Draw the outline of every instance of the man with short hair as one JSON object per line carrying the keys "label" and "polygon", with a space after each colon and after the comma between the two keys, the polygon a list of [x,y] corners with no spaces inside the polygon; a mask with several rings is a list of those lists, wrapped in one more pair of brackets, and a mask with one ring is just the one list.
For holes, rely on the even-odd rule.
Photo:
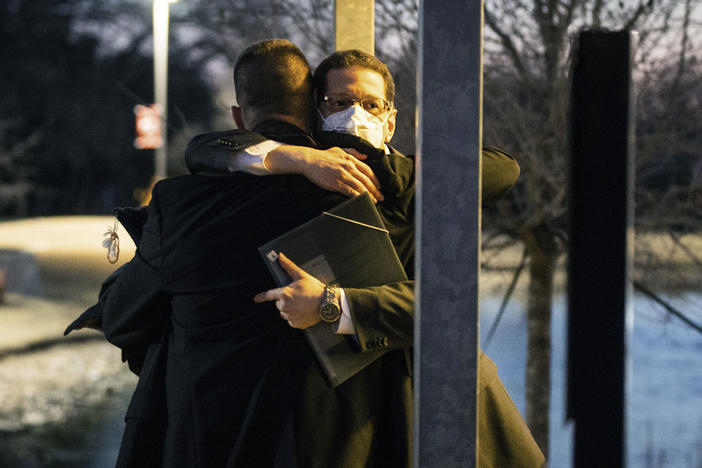
{"label": "man with short hair", "polygon": [[[257,251],[258,245],[293,228],[343,201],[343,196],[319,188],[297,174],[262,178],[238,172],[230,177],[184,176],[162,181],[155,185],[144,224],[132,228],[137,246],[135,257],[107,282],[97,305],[90,310],[102,314],[102,325],[107,339],[127,352],[146,350],[139,382],[127,412],[127,422],[117,465],[121,467],[154,466],[179,467],[297,467],[292,431],[292,415],[299,406],[300,379],[308,365],[310,353],[301,333],[283,322],[274,306],[252,302],[255,293],[275,285]],[[243,52],[235,66],[241,122],[255,130],[290,144],[310,143],[312,90],[310,70],[302,53],[290,41],[270,40],[256,43]],[[262,93],[255,77],[264,72],[271,85]]]}

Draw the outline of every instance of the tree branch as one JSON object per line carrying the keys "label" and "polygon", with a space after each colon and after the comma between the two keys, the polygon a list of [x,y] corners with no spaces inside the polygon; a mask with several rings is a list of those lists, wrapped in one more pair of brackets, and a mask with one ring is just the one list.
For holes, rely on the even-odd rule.
{"label": "tree branch", "polygon": [[682,27],[682,33],[680,47],[680,51],[676,73],[672,85],[671,94],[675,94],[679,86],[686,67],[686,55],[689,38],[689,28],[691,12],[691,0],[686,0],[685,3],[684,15]]}
{"label": "tree branch", "polygon": [[652,10],[655,4],[655,0],[640,0],[639,4],[633,14],[626,23],[624,29],[632,29],[636,24],[641,16],[648,10]]}
{"label": "tree branch", "polygon": [[485,22],[495,34],[499,37],[502,44],[506,50],[509,57],[513,65],[521,76],[528,77],[529,73],[525,66],[519,53],[514,43],[508,34],[507,35],[498,24],[492,12],[486,7],[485,10]]}
{"label": "tree branch", "polygon": [[515,289],[522,272],[526,265],[526,261],[528,256],[526,248],[524,248],[522,257],[519,265],[515,271],[511,281],[504,295],[496,317],[491,326],[485,341],[484,350],[488,347],[497,328],[512,295]]}
{"label": "tree branch", "polygon": [[702,269],[702,260],[693,253],[681,240],[674,232],[670,231],[669,235],[678,247],[680,247],[688,256],[693,262],[696,265]]}
{"label": "tree branch", "polygon": [[702,326],[696,323],[690,319],[684,314],[676,308],[642,284],[642,283],[634,280],[634,287],[648,297],[663,307],[672,315],[676,317],[693,329],[701,333],[702,333]]}

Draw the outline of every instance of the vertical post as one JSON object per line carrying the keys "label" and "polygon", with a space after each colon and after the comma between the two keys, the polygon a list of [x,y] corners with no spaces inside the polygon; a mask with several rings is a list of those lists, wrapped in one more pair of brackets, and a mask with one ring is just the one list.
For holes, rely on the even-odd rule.
{"label": "vertical post", "polygon": [[335,0],[335,50],[359,49],[374,56],[374,0]]}
{"label": "vertical post", "polygon": [[169,19],[169,0],[153,0],[153,27],[154,49],[154,86],[155,104],[161,108],[161,130],[162,144],[155,149],[155,176],[158,180],[167,177],[167,86],[168,64],[168,41]]}
{"label": "vertical post", "polygon": [[482,117],[482,30],[483,11],[481,0],[442,3],[440,8],[428,0],[422,0],[419,10],[418,99],[418,120],[416,262],[417,280],[415,310],[415,385],[414,467],[476,466],[477,410],[476,397],[478,350],[478,289],[480,254],[480,164]]}
{"label": "vertical post", "polygon": [[572,92],[569,248],[568,399],[568,417],[574,420],[574,467],[593,466],[593,454],[602,454],[595,464],[604,467],[621,467],[625,465],[625,431],[626,355],[632,312],[630,308],[631,284],[630,277],[633,242],[633,103],[631,81],[631,67],[635,37],[629,31],[609,32],[586,31],[579,34],[573,73]]}

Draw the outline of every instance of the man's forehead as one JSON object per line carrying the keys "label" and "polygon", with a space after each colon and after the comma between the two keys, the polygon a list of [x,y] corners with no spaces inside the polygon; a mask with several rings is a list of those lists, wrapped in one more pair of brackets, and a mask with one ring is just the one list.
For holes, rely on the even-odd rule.
{"label": "man's forehead", "polygon": [[327,94],[350,94],[359,97],[375,97],[386,98],[384,77],[381,74],[373,70],[367,68],[356,66],[353,67],[330,69],[327,74]]}

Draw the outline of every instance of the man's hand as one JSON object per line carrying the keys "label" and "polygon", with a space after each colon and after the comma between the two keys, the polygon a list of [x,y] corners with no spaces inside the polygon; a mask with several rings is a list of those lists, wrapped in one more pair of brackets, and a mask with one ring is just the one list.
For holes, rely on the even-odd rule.
{"label": "man's hand", "polygon": [[330,191],[338,192],[349,197],[358,195],[365,192],[369,193],[374,202],[384,199],[378,180],[369,166],[362,161],[366,156],[351,148],[343,149],[336,147],[325,150],[319,150],[312,148],[288,145],[282,145],[268,153],[265,164],[273,174],[292,173],[301,174],[317,186]]}
{"label": "man's hand", "polygon": [[279,253],[279,264],[289,274],[293,281],[287,286],[266,291],[258,294],[254,297],[254,301],[258,303],[274,300],[282,318],[287,321],[292,328],[305,329],[317,324],[320,320],[319,310],[324,291],[325,285],[299,267],[282,253]]}

